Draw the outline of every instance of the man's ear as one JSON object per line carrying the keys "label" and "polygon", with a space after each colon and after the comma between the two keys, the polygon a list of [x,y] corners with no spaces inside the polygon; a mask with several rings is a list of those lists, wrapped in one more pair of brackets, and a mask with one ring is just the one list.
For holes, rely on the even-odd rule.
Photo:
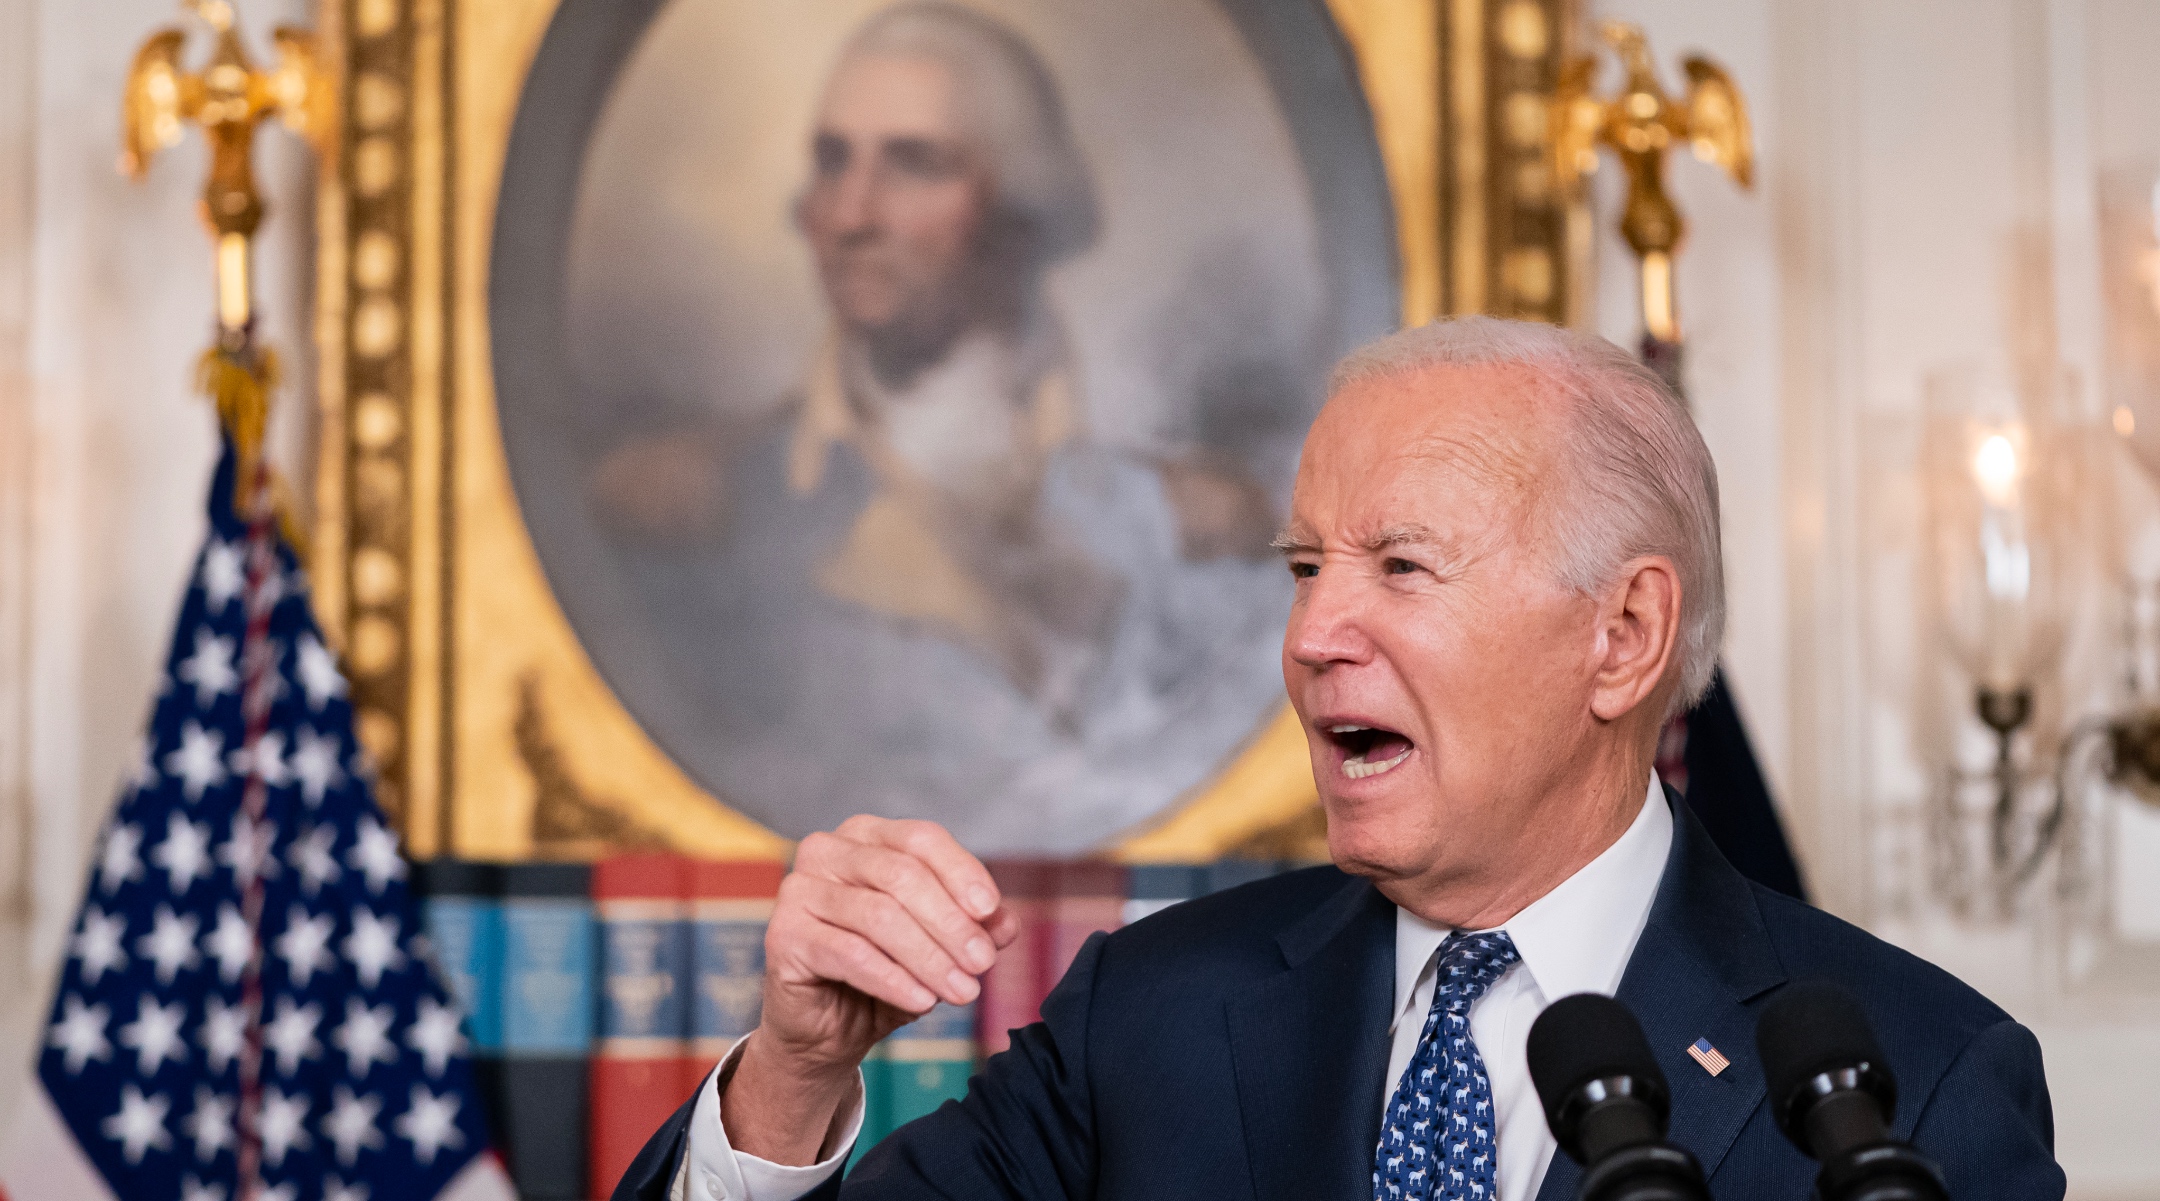
{"label": "man's ear", "polygon": [[1600,603],[1598,618],[1598,656],[1592,681],[1592,711],[1600,720],[1615,721],[1635,711],[1651,698],[1662,695],[1667,669],[1676,653],[1682,598],[1677,568],[1667,556],[1657,555],[1635,559],[1626,564]]}

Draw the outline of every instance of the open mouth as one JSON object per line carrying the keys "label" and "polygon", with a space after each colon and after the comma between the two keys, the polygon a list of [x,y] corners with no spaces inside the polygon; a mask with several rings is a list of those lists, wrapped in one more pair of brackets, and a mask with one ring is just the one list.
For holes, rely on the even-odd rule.
{"label": "open mouth", "polygon": [[1406,760],[1414,749],[1414,744],[1401,734],[1384,728],[1355,724],[1337,724],[1326,727],[1326,736],[1346,754],[1340,768],[1344,775],[1352,779],[1370,778],[1391,770]]}

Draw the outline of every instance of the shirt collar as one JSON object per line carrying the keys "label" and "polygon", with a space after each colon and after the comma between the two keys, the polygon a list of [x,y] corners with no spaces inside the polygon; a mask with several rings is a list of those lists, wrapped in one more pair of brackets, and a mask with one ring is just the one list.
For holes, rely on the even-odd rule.
{"label": "shirt collar", "polygon": [[[1521,956],[1523,967],[1547,1001],[1578,992],[1614,993],[1647,920],[1671,847],[1675,825],[1659,779],[1653,771],[1641,811],[1619,838],[1585,866],[1502,925]],[[1396,984],[1391,1030],[1401,1020],[1438,949],[1454,929],[1432,924],[1398,907],[1395,968]]]}

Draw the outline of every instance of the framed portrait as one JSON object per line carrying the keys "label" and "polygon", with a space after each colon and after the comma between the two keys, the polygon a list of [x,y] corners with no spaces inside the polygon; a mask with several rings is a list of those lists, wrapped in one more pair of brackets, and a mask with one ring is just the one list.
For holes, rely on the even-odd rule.
{"label": "framed portrait", "polygon": [[346,130],[322,213],[325,438],[318,499],[318,602],[352,672],[362,729],[414,852],[515,859],[663,845],[706,855],[766,856],[857,811],[937,819],[981,854],[1205,858],[1318,830],[1302,736],[1282,705],[1279,648],[1290,585],[1270,545],[1334,359],[1402,322],[1454,310],[1567,318],[1579,219],[1541,182],[1543,107],[1572,16],[1559,0],[1092,0],[345,0],[339,14]]}

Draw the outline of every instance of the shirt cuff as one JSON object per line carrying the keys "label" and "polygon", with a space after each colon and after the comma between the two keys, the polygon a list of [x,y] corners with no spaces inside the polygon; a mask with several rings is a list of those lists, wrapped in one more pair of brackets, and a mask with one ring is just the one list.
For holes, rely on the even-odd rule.
{"label": "shirt cuff", "polygon": [[780,1165],[731,1148],[721,1117],[721,1088],[730,1077],[744,1045],[752,1034],[736,1042],[701,1086],[690,1123],[682,1169],[669,1193],[680,1201],[798,1201],[839,1171],[860,1134],[865,1115],[863,1082],[859,1069],[856,1088],[832,1156],[808,1166]]}

